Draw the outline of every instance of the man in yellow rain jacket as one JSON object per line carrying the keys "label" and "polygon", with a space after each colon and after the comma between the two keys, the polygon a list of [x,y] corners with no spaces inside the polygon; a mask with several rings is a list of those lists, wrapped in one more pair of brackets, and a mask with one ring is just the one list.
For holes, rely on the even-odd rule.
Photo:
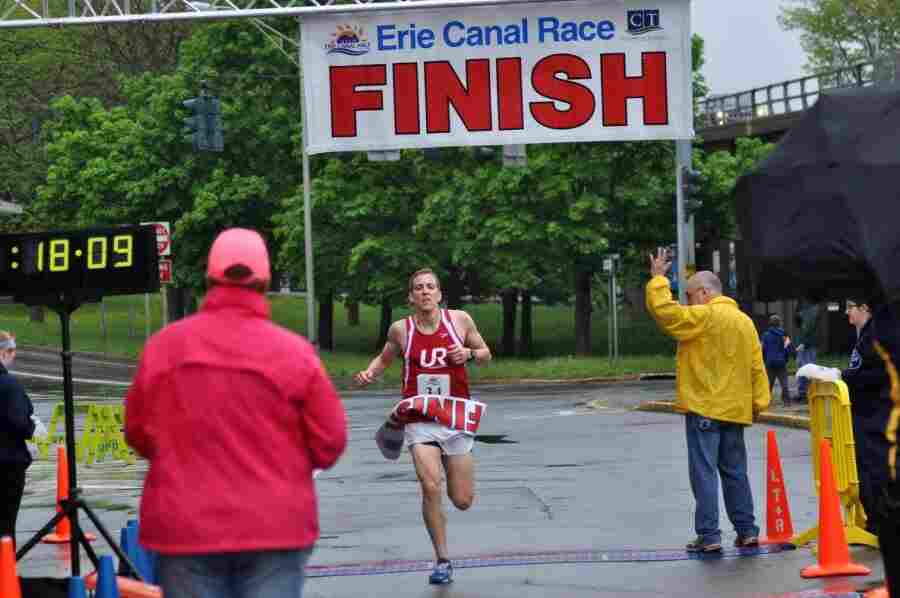
{"label": "man in yellow rain jacket", "polygon": [[752,494],[748,476],[744,427],[752,424],[754,416],[768,407],[770,394],[758,333],[751,319],[739,309],[735,301],[722,295],[722,286],[717,276],[709,271],[698,272],[687,281],[686,290],[689,306],[683,306],[673,300],[667,273],[672,264],[663,248],[649,258],[651,278],[646,287],[646,306],[661,330],[678,341],[676,373],[677,383],[676,409],[686,414],[686,428],[690,481],[696,504],[695,515],[696,539],[686,545],[687,550],[693,552],[718,552],[722,549],[719,525],[718,486],[721,477],[727,514],[737,533],[736,547],[757,546],[759,530],[755,523]]}

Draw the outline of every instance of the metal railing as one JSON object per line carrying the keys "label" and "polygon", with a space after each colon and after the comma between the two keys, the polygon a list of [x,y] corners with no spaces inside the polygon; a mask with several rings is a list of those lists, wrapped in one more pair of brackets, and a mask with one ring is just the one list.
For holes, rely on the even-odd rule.
{"label": "metal railing", "polygon": [[873,85],[875,65],[871,62],[864,62],[853,66],[777,83],[732,94],[707,97],[697,102],[697,112],[695,118],[695,127],[699,129],[724,126],[770,116],[805,111],[817,101],[820,92],[833,89]]}

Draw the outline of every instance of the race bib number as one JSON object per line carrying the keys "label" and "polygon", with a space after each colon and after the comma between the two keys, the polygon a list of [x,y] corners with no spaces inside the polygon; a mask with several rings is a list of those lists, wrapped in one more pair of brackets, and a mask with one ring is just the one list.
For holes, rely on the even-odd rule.
{"label": "race bib number", "polygon": [[423,395],[430,395],[451,396],[450,389],[450,376],[446,374],[437,375],[429,374],[419,374],[417,377],[417,393]]}

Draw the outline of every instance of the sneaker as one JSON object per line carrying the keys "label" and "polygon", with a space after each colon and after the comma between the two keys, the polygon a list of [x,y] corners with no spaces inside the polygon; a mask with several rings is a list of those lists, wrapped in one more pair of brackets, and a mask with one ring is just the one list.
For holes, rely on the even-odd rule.
{"label": "sneaker", "polygon": [[739,536],[734,540],[734,545],[739,548],[750,548],[759,546],[759,540],[758,536]]}
{"label": "sneaker", "polygon": [[700,537],[698,537],[687,544],[685,548],[688,552],[695,553],[714,553],[722,551],[722,545],[718,542],[706,542]]}
{"label": "sneaker", "polygon": [[452,564],[448,561],[446,562],[440,562],[435,565],[429,577],[429,583],[439,585],[448,584],[452,582]]}

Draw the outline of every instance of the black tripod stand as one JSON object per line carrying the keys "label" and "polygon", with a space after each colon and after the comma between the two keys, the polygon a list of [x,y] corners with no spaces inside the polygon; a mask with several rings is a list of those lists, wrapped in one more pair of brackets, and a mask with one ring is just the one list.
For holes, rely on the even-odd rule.
{"label": "black tripod stand", "polygon": [[70,551],[71,555],[71,576],[81,576],[80,566],[79,545],[83,547],[95,568],[99,570],[99,559],[84,534],[79,523],[78,511],[82,509],[124,565],[123,571],[129,572],[139,580],[144,581],[134,565],[114,540],[96,515],[81,497],[81,493],[77,486],[75,447],[74,402],[70,326],[70,315],[85,302],[96,302],[100,300],[100,292],[86,293],[64,292],[57,295],[46,297],[28,297],[15,300],[32,306],[44,305],[56,312],[60,317],[62,336],[62,352],[66,455],[68,470],[69,496],[60,502],[60,509],[54,517],[17,551],[16,560],[18,561],[54,529],[57,524],[65,517],[69,518],[71,529]]}

